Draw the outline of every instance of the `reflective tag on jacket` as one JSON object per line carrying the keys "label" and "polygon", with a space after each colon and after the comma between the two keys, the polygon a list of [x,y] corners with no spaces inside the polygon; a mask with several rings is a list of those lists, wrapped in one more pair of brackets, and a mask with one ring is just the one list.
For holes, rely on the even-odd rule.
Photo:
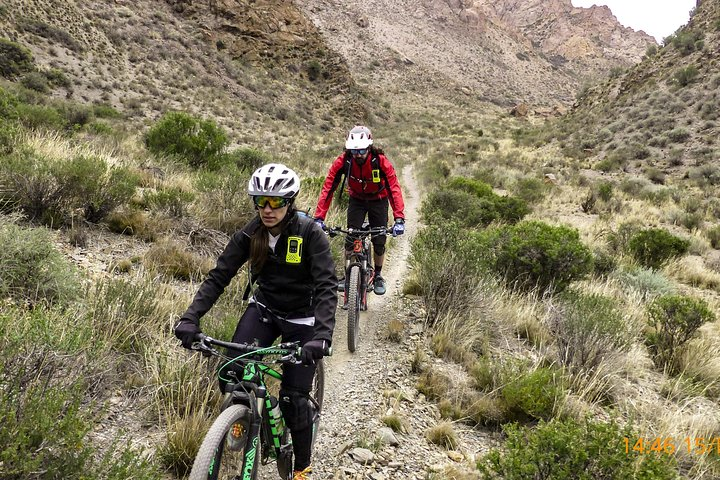
{"label": "reflective tag on jacket", "polygon": [[372,179],[373,183],[380,183],[381,179],[380,177],[380,173],[379,169],[373,169],[372,172]]}
{"label": "reflective tag on jacket", "polygon": [[302,237],[296,236],[289,236],[288,240],[286,258],[286,263],[297,264],[301,262],[302,249],[302,245],[303,241]]}

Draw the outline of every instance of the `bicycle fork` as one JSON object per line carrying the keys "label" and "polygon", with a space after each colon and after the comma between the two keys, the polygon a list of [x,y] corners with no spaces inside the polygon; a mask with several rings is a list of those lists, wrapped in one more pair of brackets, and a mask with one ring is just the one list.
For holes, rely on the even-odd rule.
{"label": "bicycle fork", "polygon": [[242,480],[252,480],[254,477],[254,471],[256,464],[256,457],[258,452],[261,434],[261,430],[262,414],[267,393],[265,387],[258,387],[255,392],[255,403],[251,402],[252,414],[252,420],[250,424],[248,440],[248,444],[246,448],[244,463],[242,473]]}

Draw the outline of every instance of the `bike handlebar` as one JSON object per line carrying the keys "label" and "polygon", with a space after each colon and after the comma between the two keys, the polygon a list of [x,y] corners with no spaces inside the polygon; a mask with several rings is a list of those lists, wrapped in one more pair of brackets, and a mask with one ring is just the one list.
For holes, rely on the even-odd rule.
{"label": "bike handlebar", "polygon": [[[215,339],[202,333],[195,334],[195,342],[192,348],[203,352],[219,355],[219,353],[209,345],[214,345],[234,350],[244,354],[251,353],[259,355],[281,355],[280,363],[296,363],[300,362],[302,348],[299,341],[291,342],[287,342],[268,347],[261,347],[253,345],[228,342]],[[332,356],[332,347],[327,347],[323,353],[324,356]]]}
{"label": "bike handlebar", "polygon": [[393,229],[384,226],[369,228],[356,228],[348,227],[346,230],[339,226],[333,227],[326,227],[325,232],[331,237],[341,233],[351,236],[360,237],[367,235],[371,235],[375,234],[384,235],[391,234],[394,238]]}

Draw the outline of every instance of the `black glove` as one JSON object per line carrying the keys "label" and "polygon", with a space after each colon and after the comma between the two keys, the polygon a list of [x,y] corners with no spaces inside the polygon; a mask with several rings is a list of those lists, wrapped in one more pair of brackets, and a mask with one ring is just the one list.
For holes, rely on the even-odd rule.
{"label": "black glove", "polygon": [[329,347],[329,343],[325,340],[311,340],[301,346],[301,359],[303,364],[307,365],[311,365],[315,363],[315,360],[318,360],[324,357],[326,349]]}
{"label": "black glove", "polygon": [[189,319],[183,318],[174,326],[174,333],[177,338],[180,339],[184,348],[190,349],[195,338],[195,335],[201,332],[198,321]]}

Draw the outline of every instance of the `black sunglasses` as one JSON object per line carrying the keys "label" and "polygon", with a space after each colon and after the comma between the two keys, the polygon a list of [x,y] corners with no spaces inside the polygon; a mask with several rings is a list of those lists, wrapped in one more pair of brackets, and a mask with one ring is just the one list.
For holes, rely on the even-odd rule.
{"label": "black sunglasses", "polygon": [[350,153],[353,155],[366,155],[368,151],[368,149],[366,148],[364,149],[350,149]]}

